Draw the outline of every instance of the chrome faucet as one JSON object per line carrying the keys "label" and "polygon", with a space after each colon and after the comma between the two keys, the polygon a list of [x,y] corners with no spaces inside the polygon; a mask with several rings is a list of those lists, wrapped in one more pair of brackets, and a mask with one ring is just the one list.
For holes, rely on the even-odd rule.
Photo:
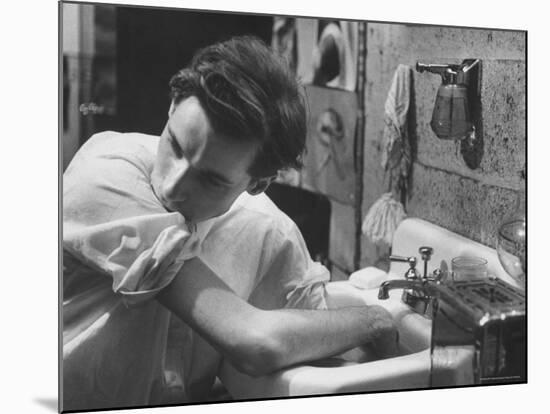
{"label": "chrome faucet", "polygon": [[402,301],[418,313],[428,317],[431,315],[431,307],[432,299],[436,294],[436,289],[435,284],[440,283],[444,275],[440,269],[436,269],[429,277],[427,266],[433,252],[433,248],[427,246],[423,246],[418,250],[424,263],[424,272],[422,277],[416,269],[417,259],[414,257],[390,256],[390,261],[405,262],[409,264],[409,268],[405,273],[405,278],[385,281],[380,286],[378,296],[379,299],[389,299],[389,290],[398,289],[403,289]]}
{"label": "chrome faucet", "polygon": [[[382,283],[379,288],[378,299],[389,299],[389,291],[396,289],[403,289],[410,290],[416,293],[422,293],[425,297],[427,296],[431,297],[435,293],[435,288],[430,283],[433,279],[432,278],[425,280],[424,279],[418,280],[410,280],[398,279],[388,280]],[[405,294],[410,292],[404,292]]]}

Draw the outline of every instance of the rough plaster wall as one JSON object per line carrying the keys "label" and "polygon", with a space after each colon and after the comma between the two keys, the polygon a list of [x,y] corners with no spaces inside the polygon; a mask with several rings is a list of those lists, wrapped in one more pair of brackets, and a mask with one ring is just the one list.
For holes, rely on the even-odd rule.
{"label": "rough plaster wall", "polygon": [[[355,246],[355,210],[353,206],[346,205],[333,200],[331,200],[330,236],[329,247],[329,259],[334,265],[340,268],[339,270],[348,274],[354,270],[353,265]],[[339,279],[336,277],[337,269],[334,269],[332,279],[335,280]]]}
{"label": "rough plaster wall", "polygon": [[[416,138],[412,183],[407,209],[410,216],[419,217],[492,247],[496,245],[496,232],[503,217],[513,210],[521,183],[518,172],[524,168],[526,157],[525,123],[526,119],[525,73],[526,33],[485,30],[370,23],[367,30],[367,67],[364,186],[363,215],[386,189],[383,170],[380,166],[383,129],[383,108],[395,69],[401,63],[414,67],[417,61],[428,63],[458,63],[467,58],[482,58],[482,73],[481,96],[484,149],[481,165],[475,171],[468,168],[453,141],[439,140],[429,126],[437,89],[442,81],[439,75],[414,72],[414,111]],[[362,266],[376,264],[379,253],[364,237],[362,243]]]}

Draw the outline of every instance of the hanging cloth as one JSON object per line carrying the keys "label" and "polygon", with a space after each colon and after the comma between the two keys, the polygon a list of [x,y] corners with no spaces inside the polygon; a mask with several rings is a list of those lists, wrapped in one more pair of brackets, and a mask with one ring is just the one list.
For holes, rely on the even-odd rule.
{"label": "hanging cloth", "polygon": [[406,216],[404,205],[398,200],[406,200],[408,191],[408,180],[411,164],[411,149],[408,131],[408,113],[410,105],[411,70],[409,66],[400,64],[397,68],[384,106],[384,120],[383,145],[381,165],[384,169],[388,177],[388,191],[379,198],[370,208],[363,222],[362,231],[371,241],[377,245],[385,244],[391,246],[395,230],[399,224]]}

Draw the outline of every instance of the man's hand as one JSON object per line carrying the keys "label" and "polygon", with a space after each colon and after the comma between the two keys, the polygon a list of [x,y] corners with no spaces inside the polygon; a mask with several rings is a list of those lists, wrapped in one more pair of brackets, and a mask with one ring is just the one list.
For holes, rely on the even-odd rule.
{"label": "man's hand", "polygon": [[397,328],[392,315],[384,308],[377,305],[369,306],[369,313],[373,313],[370,329],[372,329],[372,339],[369,343],[368,346],[376,355],[380,359],[389,358],[398,355],[398,346],[399,336]]}
{"label": "man's hand", "polygon": [[391,315],[387,310],[380,306],[375,305],[368,307],[369,322],[364,327],[369,331],[371,339],[366,343],[343,353],[339,355],[343,360],[359,363],[363,363],[392,357],[398,355],[398,333],[393,319]]}

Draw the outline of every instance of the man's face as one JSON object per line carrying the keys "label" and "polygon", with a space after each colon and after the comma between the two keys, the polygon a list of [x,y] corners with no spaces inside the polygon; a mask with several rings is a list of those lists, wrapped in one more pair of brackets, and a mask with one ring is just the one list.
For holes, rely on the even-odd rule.
{"label": "man's face", "polygon": [[253,189],[256,182],[247,172],[256,154],[257,144],[244,140],[240,141],[214,131],[198,99],[192,96],[183,100],[177,105],[170,108],[169,119],[160,139],[157,156],[152,175],[153,191],[167,210],[180,212],[188,221],[197,222],[223,214],[228,210],[236,198],[244,191]]}

